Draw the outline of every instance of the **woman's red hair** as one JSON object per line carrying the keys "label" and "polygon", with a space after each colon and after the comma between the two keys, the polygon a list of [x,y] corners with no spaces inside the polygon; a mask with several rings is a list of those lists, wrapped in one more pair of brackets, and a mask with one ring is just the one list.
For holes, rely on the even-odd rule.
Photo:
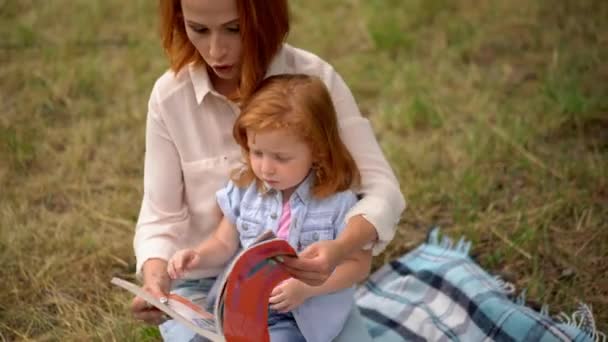
{"label": "woman's red hair", "polygon": [[[264,77],[271,61],[281,47],[289,31],[289,20],[287,0],[235,0],[237,7],[243,55],[242,56],[241,75],[238,92],[232,98],[243,100],[249,97],[255,90]],[[161,35],[163,47],[167,54],[173,71],[177,72],[190,63],[205,65],[205,62],[188,38],[184,23],[181,0],[160,0],[160,21]]]}
{"label": "woman's red hair", "polygon": [[232,180],[239,186],[245,186],[256,180],[259,187],[261,183],[254,175],[249,158],[250,152],[247,141],[247,131],[258,131],[278,129],[287,129],[290,133],[298,136],[304,140],[312,150],[314,178],[312,192],[315,197],[322,198],[347,189],[360,184],[360,175],[354,160],[340,138],[336,112],[327,88],[319,78],[305,75],[276,75],[264,80],[257,91],[246,101],[242,104],[242,110],[233,127],[233,136],[242,149],[246,163],[245,167],[233,173]]}

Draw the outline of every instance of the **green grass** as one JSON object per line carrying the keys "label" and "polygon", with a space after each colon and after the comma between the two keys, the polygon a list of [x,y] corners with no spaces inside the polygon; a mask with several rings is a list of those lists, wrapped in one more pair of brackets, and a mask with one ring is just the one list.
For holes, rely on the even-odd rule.
{"label": "green grass", "polygon": [[[550,304],[550,313],[571,312],[579,300],[592,304],[600,330],[608,331],[608,99],[608,39],[608,4],[604,1],[447,1],[431,0],[375,1],[293,1],[291,43],[317,53],[331,62],[351,86],[364,114],[369,117],[385,152],[399,178],[409,205],[392,245],[374,261],[376,267],[420,244],[431,225],[439,225],[451,237],[465,236],[474,242],[472,254],[483,267],[514,282],[519,290],[527,288],[530,305]],[[4,289],[0,293],[0,340],[77,340],[158,341],[158,331],[129,319],[129,295],[109,285],[112,275],[133,279],[134,261],[131,239],[141,200],[146,104],[153,82],[167,66],[157,38],[156,3],[143,0],[98,2],[57,0],[50,2],[0,2],[0,248],[1,276]]]}

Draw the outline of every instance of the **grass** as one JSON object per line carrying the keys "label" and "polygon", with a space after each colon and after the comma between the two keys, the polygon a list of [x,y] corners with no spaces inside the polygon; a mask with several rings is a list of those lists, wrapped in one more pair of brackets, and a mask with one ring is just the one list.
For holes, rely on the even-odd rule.
{"label": "grass", "polygon": [[[351,86],[364,114],[370,118],[383,148],[401,182],[409,207],[402,219],[394,242],[375,261],[376,267],[420,244],[431,225],[438,225],[451,237],[463,234],[474,242],[472,254],[483,267],[514,282],[519,290],[526,288],[530,305],[550,304],[550,313],[571,312],[580,300],[592,304],[600,330],[608,331],[608,73],[607,5],[606,1],[470,1],[409,0],[405,1],[294,1],[291,43],[317,53],[331,62]],[[74,1],[0,1],[0,204],[0,275],[4,288],[0,293],[0,340],[86,340],[157,341],[159,332],[129,319],[127,294],[110,286],[109,279],[115,275],[133,279],[134,263],[131,240],[142,194],[143,143],[147,98],[155,79],[167,66],[157,38],[155,2],[139,0],[126,3],[113,0],[96,3]]]}

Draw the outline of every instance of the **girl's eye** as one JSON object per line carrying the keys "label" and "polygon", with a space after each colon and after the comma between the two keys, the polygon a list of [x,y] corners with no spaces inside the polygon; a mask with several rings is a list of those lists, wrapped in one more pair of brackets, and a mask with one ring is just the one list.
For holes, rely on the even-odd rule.
{"label": "girl's eye", "polygon": [[276,160],[282,163],[288,162],[290,159],[290,158],[282,156],[278,156],[277,155]]}
{"label": "girl's eye", "polygon": [[253,150],[255,151],[251,151],[251,154],[256,157],[260,157],[262,156],[262,152],[260,151]]}

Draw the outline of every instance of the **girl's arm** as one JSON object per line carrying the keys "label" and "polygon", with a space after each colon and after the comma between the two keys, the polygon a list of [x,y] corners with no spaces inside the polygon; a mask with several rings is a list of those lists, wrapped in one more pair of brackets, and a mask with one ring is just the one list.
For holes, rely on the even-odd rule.
{"label": "girl's arm", "polygon": [[210,238],[205,240],[198,246],[195,249],[201,259],[200,266],[206,268],[214,268],[224,266],[229,259],[237,252],[239,241],[236,226],[232,223],[224,216],[220,222],[217,228]]}
{"label": "girl's arm", "polygon": [[167,266],[167,271],[171,278],[175,279],[183,277],[185,271],[195,268],[217,268],[225,265],[238,249],[238,234],[235,226],[224,215],[217,228],[210,237],[206,239],[193,249],[184,249],[177,252],[170,259]]}

